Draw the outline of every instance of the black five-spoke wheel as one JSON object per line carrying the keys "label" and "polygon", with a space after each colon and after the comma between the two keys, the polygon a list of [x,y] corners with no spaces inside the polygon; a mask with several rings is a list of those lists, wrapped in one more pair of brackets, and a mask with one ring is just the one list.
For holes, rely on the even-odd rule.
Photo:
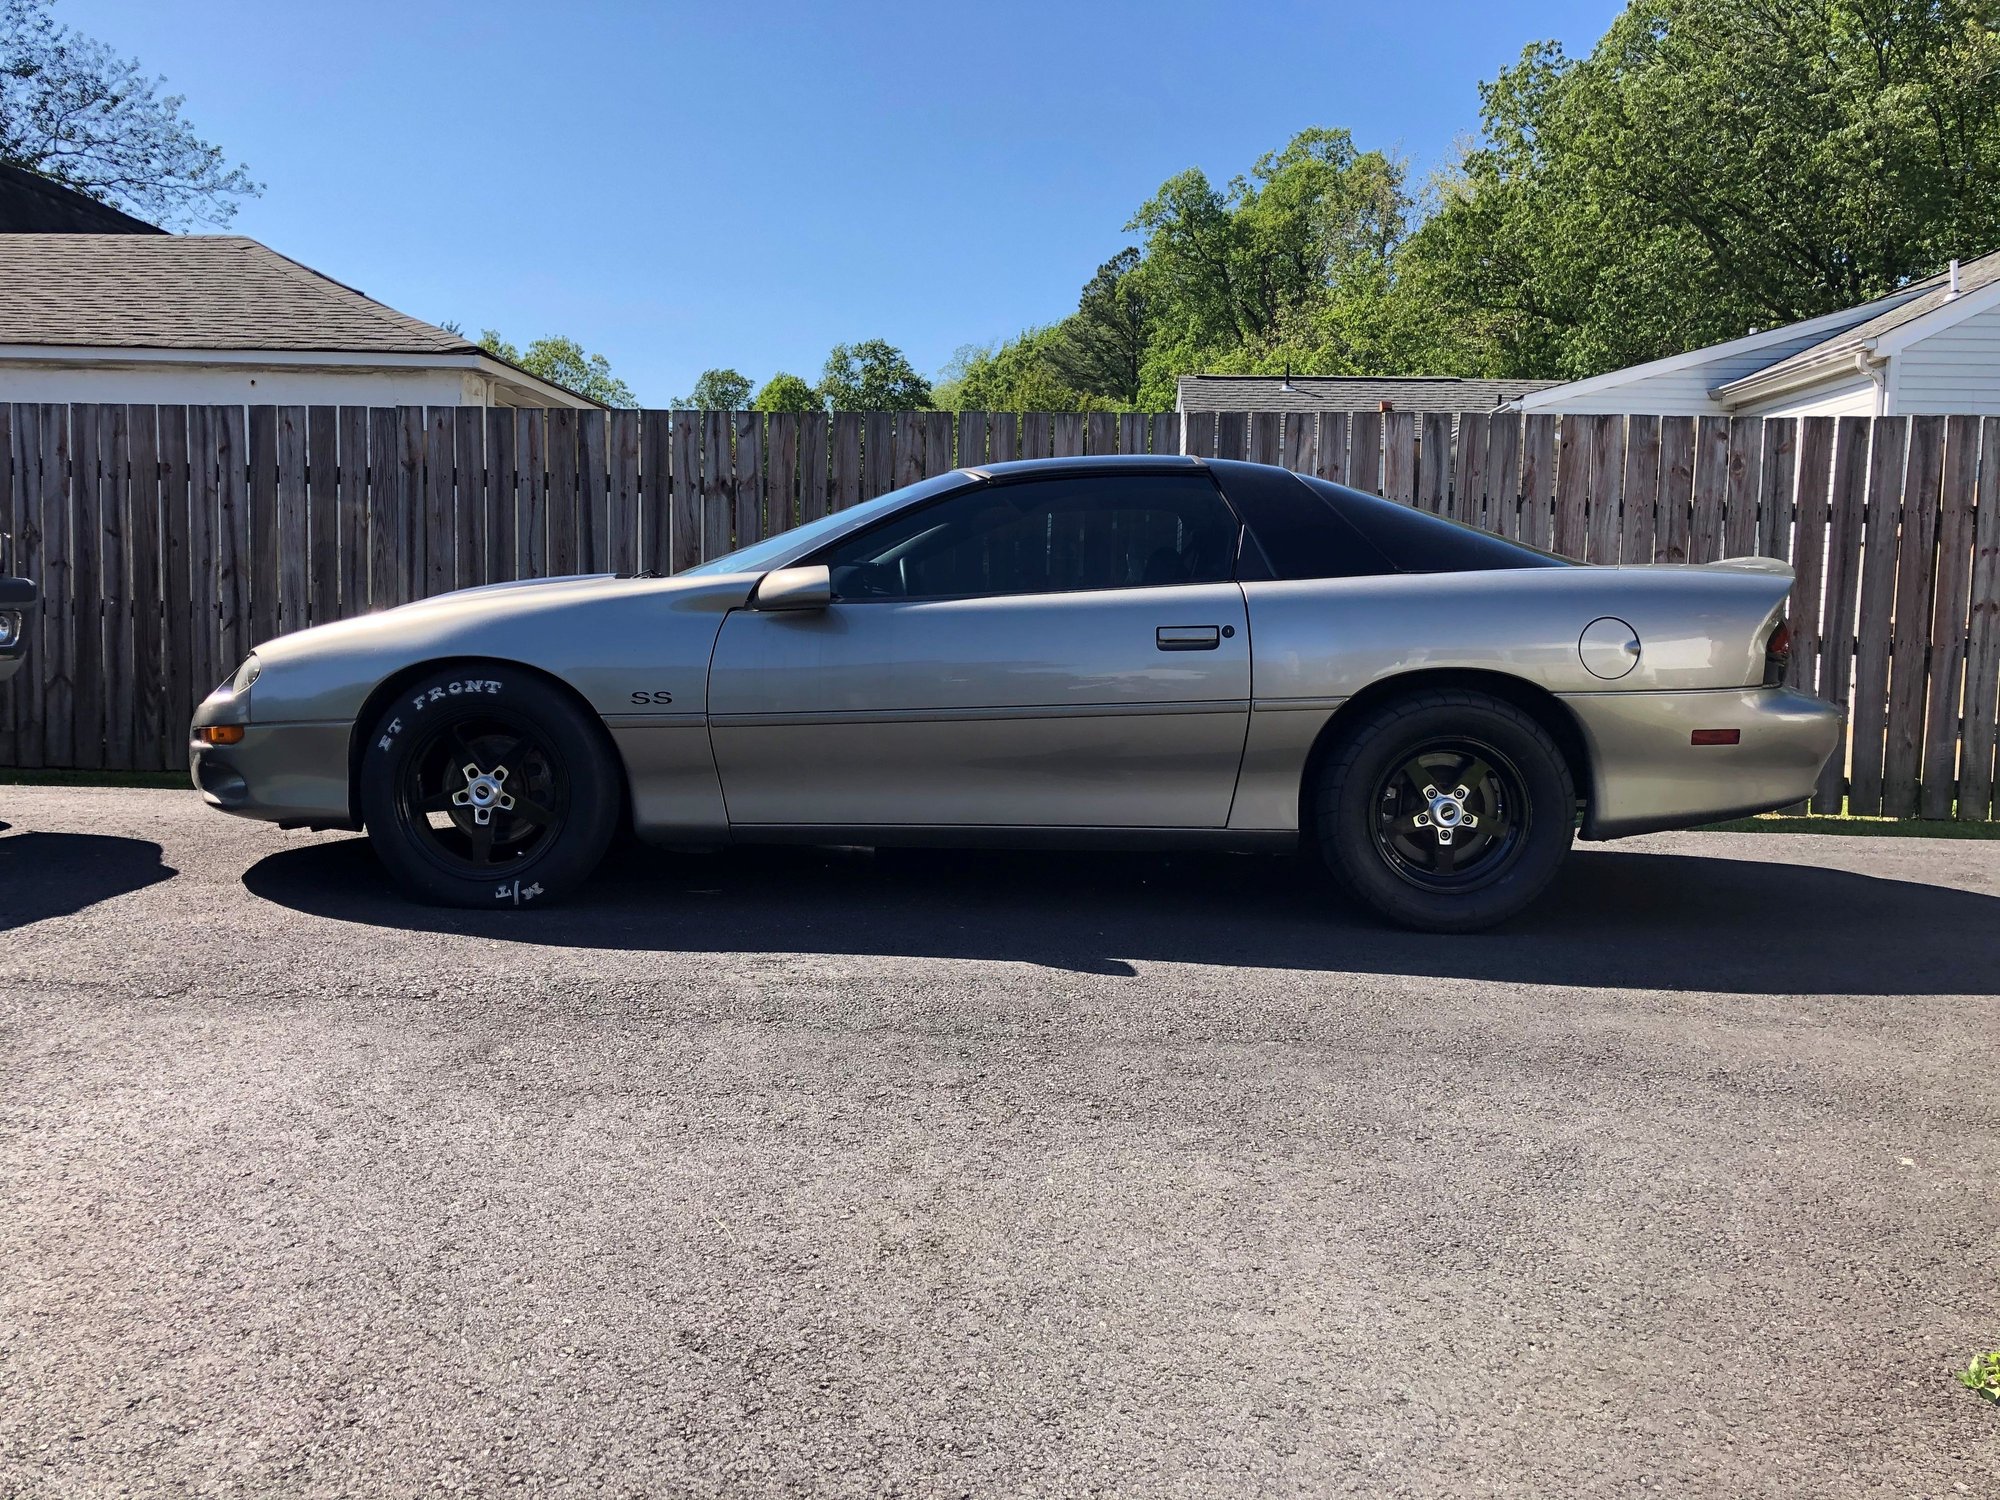
{"label": "black five-spoke wheel", "polygon": [[403,780],[402,812],[414,830],[428,836],[422,846],[453,873],[508,874],[533,859],[557,835],[569,799],[568,778],[559,758],[529,727],[497,717],[484,716],[441,725],[408,759]]}
{"label": "black five-spoke wheel", "polygon": [[1568,763],[1545,723],[1516,703],[1466,689],[1423,689],[1364,709],[1348,723],[1335,722],[1336,738],[1320,768],[1314,794],[1319,847],[1331,871],[1356,898],[1397,923],[1427,931],[1462,932],[1489,927],[1518,913],[1549,883],[1573,837],[1575,794]]}
{"label": "black five-spoke wheel", "polygon": [[464,663],[404,685],[381,711],[363,748],[357,790],[363,822],[388,875],[409,894],[437,904],[521,908],[554,902],[590,876],[611,841],[624,800],[617,764],[600,720],[562,687],[523,669],[494,663]]}
{"label": "black five-spoke wheel", "polygon": [[1520,773],[1500,750],[1484,742],[1447,736],[1412,748],[1380,782],[1375,800],[1374,841],[1383,858],[1398,875],[1425,890],[1471,890],[1498,877],[1522,849],[1521,835],[1529,814]]}

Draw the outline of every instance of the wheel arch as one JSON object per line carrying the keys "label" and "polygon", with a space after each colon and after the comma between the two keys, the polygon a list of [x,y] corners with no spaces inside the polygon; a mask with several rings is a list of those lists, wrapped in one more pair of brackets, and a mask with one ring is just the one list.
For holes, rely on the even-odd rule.
{"label": "wheel arch", "polygon": [[1547,731],[1563,755],[1580,805],[1588,805],[1592,788],[1590,751],[1583,730],[1573,711],[1545,687],[1504,672],[1476,669],[1441,668],[1417,670],[1378,679],[1343,702],[1322,726],[1306,758],[1299,783],[1299,826],[1302,845],[1316,836],[1311,800],[1320,769],[1333,749],[1375,707],[1405,695],[1430,690],[1478,691],[1503,700],[1535,719]]}
{"label": "wheel arch", "polygon": [[442,671],[500,669],[531,675],[573,704],[601,739],[618,770],[621,826],[631,827],[632,799],[628,768],[601,714],[570,683],[545,670],[512,658],[475,655],[440,656],[401,668],[381,680],[371,691],[354,718],[350,733],[347,774],[347,792],[350,814],[354,827],[361,828],[359,777],[365,741],[377,718],[409,684]]}

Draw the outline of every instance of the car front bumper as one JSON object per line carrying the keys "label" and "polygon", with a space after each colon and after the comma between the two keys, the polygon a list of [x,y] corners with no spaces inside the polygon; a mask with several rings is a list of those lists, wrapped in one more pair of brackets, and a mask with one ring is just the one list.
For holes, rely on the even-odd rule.
{"label": "car front bumper", "polygon": [[[209,806],[232,814],[291,827],[358,828],[350,798],[351,727],[347,722],[250,723],[246,694],[234,694],[226,683],[200,705],[191,724],[189,755],[190,778]],[[242,739],[232,745],[212,745],[198,737],[203,728],[221,725],[241,727]]]}
{"label": "car front bumper", "polygon": [[26,658],[38,614],[38,590],[29,579],[0,577],[0,616],[5,616],[6,629],[0,629],[0,683],[7,681],[19,670]]}
{"label": "car front bumper", "polygon": [[[1604,840],[1719,821],[1803,802],[1813,794],[1822,768],[1841,743],[1844,712],[1818,699],[1783,688],[1757,687],[1693,692],[1604,692],[1564,696],[1588,742],[1592,766],[1590,807],[1581,833],[1585,840]],[[1740,739],[1734,744],[1693,744],[1692,735],[1699,730],[1736,730]]]}

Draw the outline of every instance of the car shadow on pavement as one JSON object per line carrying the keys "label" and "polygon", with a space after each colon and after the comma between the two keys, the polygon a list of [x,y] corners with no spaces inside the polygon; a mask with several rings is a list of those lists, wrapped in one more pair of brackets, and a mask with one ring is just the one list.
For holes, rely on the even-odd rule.
{"label": "car shadow on pavement", "polygon": [[681,857],[634,846],[615,851],[600,876],[566,905],[541,910],[461,911],[412,906],[387,888],[363,838],[302,847],[262,859],[243,878],[251,894],[303,913],[343,921],[570,948],[673,952],[770,952],[1018,961],[1085,973],[1132,976],[1137,962],[1171,962],[1591,986],[1784,994],[1987,994],[2000,987],[2000,898],[1943,887],[1799,864],[1578,848],[1548,894],[1527,915],[1488,935],[1439,937],[1392,930],[1351,905],[1307,859],[1229,855],[1045,854],[760,848]]}
{"label": "car shadow on pavement", "polygon": [[0,839],[0,933],[52,918],[68,916],[109,899],[173,878],[179,871],[162,863],[162,847],[154,842],[110,835],[25,831]]}

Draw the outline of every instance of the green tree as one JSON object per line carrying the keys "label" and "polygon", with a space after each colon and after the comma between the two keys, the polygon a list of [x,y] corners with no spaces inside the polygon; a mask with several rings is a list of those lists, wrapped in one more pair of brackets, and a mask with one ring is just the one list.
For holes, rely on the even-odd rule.
{"label": "green tree", "polygon": [[1134,274],[1141,260],[1139,250],[1127,247],[1099,267],[1081,291],[1077,311],[1061,324],[1047,351],[1052,371],[1067,387],[1128,407],[1140,396],[1151,326],[1150,307],[1143,278]]}
{"label": "green tree", "polygon": [[772,376],[758,392],[751,404],[754,410],[766,412],[804,412],[822,409],[822,402],[804,379],[796,375],[781,372]]}
{"label": "green tree", "polygon": [[236,200],[262,194],[243,166],[229,165],[221,149],[199,138],[180,114],[183,98],[159,93],[163,79],[146,77],[135,60],[118,58],[109,48],[54,21],[51,0],[0,0],[0,163],[22,167],[170,228],[225,224],[236,211]]}
{"label": "green tree", "polygon": [[559,335],[535,340],[522,350],[506,342],[496,330],[486,329],[480,334],[479,346],[497,358],[570,391],[612,407],[630,408],[639,405],[636,397],[627,384],[613,374],[604,355],[587,354],[574,340]]}
{"label": "green tree", "polygon": [[700,373],[690,394],[674,400],[670,405],[677,409],[720,410],[734,411],[748,408],[753,382],[735,370],[728,368],[711,368]]}
{"label": "green tree", "polygon": [[1402,164],[1379,151],[1359,152],[1345,130],[1317,128],[1300,132],[1283,150],[1262,156],[1249,173],[1218,189],[1196,168],[1171,177],[1126,226],[1145,238],[1140,263],[1127,273],[1144,299],[1151,331],[1142,363],[1142,404],[1171,403],[1175,376],[1197,370],[1288,365],[1335,374],[1357,363],[1345,339],[1356,299],[1381,299],[1411,208]]}
{"label": "green tree", "polygon": [[830,352],[816,391],[822,402],[832,410],[892,411],[928,409],[932,400],[931,385],[913,368],[901,350],[878,338],[853,344],[839,344]]}
{"label": "green tree", "polygon": [[1057,366],[1053,351],[1062,341],[1061,325],[1028,331],[997,346],[963,345],[946,368],[933,396],[939,408],[957,411],[1071,411],[1091,409],[1091,397],[1066,383]]}
{"label": "green tree", "polygon": [[1585,59],[1568,58],[1554,42],[1531,46],[1483,92],[1483,138],[1399,265],[1396,292],[1409,322],[1427,324],[1444,360],[1494,373],[1581,376],[1855,304],[2000,243],[2000,0],[1634,0]]}

